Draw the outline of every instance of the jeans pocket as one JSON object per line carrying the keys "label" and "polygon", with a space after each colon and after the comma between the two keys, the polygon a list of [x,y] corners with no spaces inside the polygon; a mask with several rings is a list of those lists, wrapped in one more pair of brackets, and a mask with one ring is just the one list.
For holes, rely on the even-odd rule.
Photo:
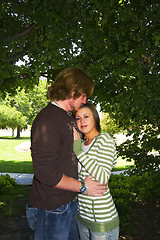
{"label": "jeans pocket", "polygon": [[63,214],[68,210],[69,204],[65,204],[61,206],[56,209],[52,210],[46,210],[47,214],[55,214],[60,215],[58,214]]}
{"label": "jeans pocket", "polygon": [[26,207],[26,212],[27,220],[29,225],[32,230],[35,230],[36,225],[37,221],[37,208],[35,208],[27,204]]}

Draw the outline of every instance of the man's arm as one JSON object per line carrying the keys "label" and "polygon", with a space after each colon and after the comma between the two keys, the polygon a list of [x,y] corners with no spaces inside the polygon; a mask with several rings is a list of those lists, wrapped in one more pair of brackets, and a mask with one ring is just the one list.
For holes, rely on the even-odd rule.
{"label": "man's arm", "polygon": [[[81,184],[81,182],[73,178],[71,178],[63,174],[63,176],[59,182],[55,187],[61,189],[76,192],[80,192]],[[96,181],[91,179],[93,178],[90,176],[88,176],[85,180],[86,185],[87,187],[87,191],[88,195],[93,196],[103,196],[106,191],[106,185],[102,185]]]}

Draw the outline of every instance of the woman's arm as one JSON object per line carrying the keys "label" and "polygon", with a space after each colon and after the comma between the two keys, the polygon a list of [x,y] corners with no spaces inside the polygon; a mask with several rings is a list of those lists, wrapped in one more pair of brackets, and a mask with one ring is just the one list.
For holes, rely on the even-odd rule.
{"label": "woman's arm", "polygon": [[78,158],[80,163],[81,163],[89,174],[94,177],[95,180],[102,184],[106,184],[108,182],[116,155],[115,152],[115,145],[113,139],[107,134],[101,134],[101,135],[95,142],[87,153],[82,152],[80,144],[81,144],[79,140],[78,141],[74,141],[74,151]]}

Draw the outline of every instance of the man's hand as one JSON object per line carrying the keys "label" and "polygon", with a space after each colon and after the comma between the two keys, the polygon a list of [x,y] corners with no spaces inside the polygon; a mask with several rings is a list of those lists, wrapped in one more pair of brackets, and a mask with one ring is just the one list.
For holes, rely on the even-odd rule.
{"label": "man's hand", "polygon": [[87,191],[87,195],[92,196],[99,197],[104,195],[104,194],[107,190],[107,185],[109,184],[103,185],[102,185],[96,181],[92,179],[92,176],[87,176],[89,177],[85,178],[85,182],[87,187],[88,193]]}

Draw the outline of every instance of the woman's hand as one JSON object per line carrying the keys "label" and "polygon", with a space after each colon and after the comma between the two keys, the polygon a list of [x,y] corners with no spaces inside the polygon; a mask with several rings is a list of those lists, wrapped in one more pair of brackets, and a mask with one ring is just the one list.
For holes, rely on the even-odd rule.
{"label": "woman's hand", "polygon": [[74,140],[78,140],[81,139],[80,134],[75,128],[74,126],[73,128]]}

